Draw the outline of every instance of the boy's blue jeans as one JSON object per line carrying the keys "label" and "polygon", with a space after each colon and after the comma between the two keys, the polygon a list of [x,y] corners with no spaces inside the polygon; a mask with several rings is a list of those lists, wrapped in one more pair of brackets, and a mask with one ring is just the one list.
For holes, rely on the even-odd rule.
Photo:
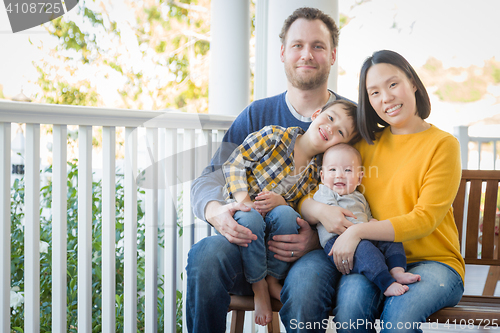
{"label": "boy's blue jeans", "polygon": [[244,272],[247,282],[252,283],[257,282],[270,275],[278,279],[284,279],[289,268],[290,264],[274,258],[275,253],[267,250],[267,241],[276,235],[297,234],[299,227],[296,221],[300,216],[292,207],[285,205],[275,207],[263,217],[256,210],[252,209],[248,212],[238,211],[234,214],[234,219],[241,225],[249,229],[257,236],[257,240],[253,241],[246,247],[239,247],[243,264]]}
{"label": "boy's blue jeans", "polygon": [[[396,242],[361,240],[356,249],[354,256],[354,266],[350,273],[357,273],[365,275],[370,281],[376,284],[383,293],[396,280],[392,277],[389,271],[395,267],[401,267],[406,269],[406,257],[402,243]],[[324,248],[325,253],[328,255],[338,236],[335,236],[327,242]],[[332,255],[330,260],[335,267]],[[340,278],[340,272],[336,275]]]}

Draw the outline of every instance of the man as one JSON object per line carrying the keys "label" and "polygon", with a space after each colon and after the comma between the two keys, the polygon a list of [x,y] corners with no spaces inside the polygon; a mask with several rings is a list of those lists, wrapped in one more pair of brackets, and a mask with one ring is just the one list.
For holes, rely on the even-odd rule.
{"label": "man", "polygon": [[[248,229],[235,222],[232,215],[238,210],[249,211],[248,207],[242,204],[225,204],[222,188],[225,182],[220,168],[235,147],[242,143],[247,135],[259,130],[266,125],[299,126],[306,130],[311,122],[311,115],[330,101],[344,98],[327,89],[329,71],[336,59],[336,48],[338,44],[338,29],[332,18],[317,9],[311,8],[300,8],[285,20],[280,36],[282,42],[281,57],[287,78],[287,91],[279,95],[253,102],[238,116],[224,137],[222,145],[213,158],[212,163],[193,184],[191,191],[194,212],[196,216],[209,222],[221,235],[208,237],[195,244],[189,253],[187,271],[187,325],[189,332],[225,332],[226,315],[230,300],[229,294],[252,295],[251,285],[246,282],[240,258],[239,246],[246,246],[257,237]],[[281,296],[283,307],[280,314],[287,331],[298,331],[309,322],[321,323],[331,309],[334,286],[329,283],[334,270],[319,245],[317,233],[303,219],[296,219],[300,227],[299,234],[277,236],[268,242],[269,250],[276,253],[276,258],[289,262],[294,262],[285,280]],[[332,217],[337,226],[332,232],[340,234],[351,224],[343,215],[352,216],[348,211],[339,212],[339,216]],[[319,332],[324,331],[325,327],[318,327]]]}

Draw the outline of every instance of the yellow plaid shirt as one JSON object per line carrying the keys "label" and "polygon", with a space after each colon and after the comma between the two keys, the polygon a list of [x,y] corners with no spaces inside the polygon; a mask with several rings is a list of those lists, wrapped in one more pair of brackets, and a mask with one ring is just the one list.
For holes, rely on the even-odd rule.
{"label": "yellow plaid shirt", "polygon": [[[302,128],[296,127],[285,128],[278,126],[267,126],[262,129],[247,136],[243,143],[235,149],[222,168],[226,182],[224,189],[226,200],[234,201],[233,194],[240,191],[247,191],[253,201],[257,194],[263,191],[273,191],[284,178],[294,171],[293,151],[296,138],[305,132]],[[296,183],[282,195],[289,205],[294,208],[300,199],[314,189],[320,181],[320,175],[318,165],[320,155],[316,155],[307,166]]]}

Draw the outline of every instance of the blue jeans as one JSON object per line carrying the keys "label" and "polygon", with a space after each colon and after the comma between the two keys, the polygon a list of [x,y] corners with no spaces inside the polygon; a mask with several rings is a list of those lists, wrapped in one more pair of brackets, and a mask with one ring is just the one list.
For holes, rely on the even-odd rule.
{"label": "blue jeans", "polygon": [[270,275],[278,279],[284,279],[289,268],[290,264],[274,258],[275,253],[267,250],[267,240],[272,238],[275,235],[297,234],[299,227],[296,221],[300,215],[292,208],[286,205],[282,205],[276,207],[267,213],[264,218],[256,210],[252,209],[248,212],[238,211],[234,214],[234,219],[241,225],[249,229],[257,236],[257,240],[253,241],[246,247],[239,247],[243,263],[244,271],[247,282],[252,283],[257,282]]}
{"label": "blue jeans", "polygon": [[[351,273],[363,274],[383,292],[394,282],[396,281],[389,272],[392,268],[399,267],[406,269],[406,257],[402,243],[398,242],[375,241],[367,240],[361,240],[356,249],[354,256],[354,265]],[[324,248],[325,253],[328,254],[339,236],[335,236],[327,242]],[[329,260],[335,265],[332,255]],[[337,276],[340,278],[340,271]]]}
{"label": "blue jeans", "polygon": [[461,299],[464,289],[461,277],[454,269],[441,263],[433,261],[424,261],[408,264],[407,271],[421,276],[421,281],[408,285],[409,289],[404,295],[384,298],[380,290],[363,275],[357,274],[350,274],[341,277],[336,298],[336,305],[334,312],[337,332],[376,332],[374,323],[376,318],[380,318],[381,333],[390,331],[401,332],[422,332],[420,325],[425,322],[427,317],[441,308],[456,305]]}
{"label": "blue jeans", "polygon": [[[251,285],[245,279],[242,260],[238,246],[229,242],[224,236],[216,235],[201,240],[193,246],[188,255],[187,278],[186,316],[188,332],[195,333],[225,332],[227,311],[230,303],[230,294],[243,295],[253,295]],[[334,270],[323,250],[319,249],[310,252],[299,259],[291,266],[284,284],[281,295],[283,306],[280,312],[282,321],[288,332],[325,332],[321,328],[310,330],[303,329],[301,323],[320,323],[327,318],[332,306],[334,294],[333,276]]]}

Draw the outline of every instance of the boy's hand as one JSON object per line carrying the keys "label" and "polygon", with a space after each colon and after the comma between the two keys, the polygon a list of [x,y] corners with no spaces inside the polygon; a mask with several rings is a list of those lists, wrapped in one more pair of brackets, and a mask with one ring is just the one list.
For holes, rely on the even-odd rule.
{"label": "boy's hand", "polygon": [[348,228],[354,224],[345,218],[348,217],[357,218],[352,212],[347,209],[343,208],[339,206],[334,206],[322,204],[323,206],[321,210],[319,211],[320,221],[327,231],[330,233],[342,234]]}
{"label": "boy's hand", "polygon": [[[275,253],[274,257],[282,261],[289,262],[293,262],[304,255],[313,250],[320,248],[318,235],[316,231],[312,230],[308,222],[300,218],[297,218],[297,223],[300,227],[298,234],[286,235],[275,235],[273,239],[268,241],[268,249]],[[291,256],[293,251],[293,257]]]}
{"label": "boy's hand", "polygon": [[264,216],[268,212],[280,205],[286,205],[285,199],[280,195],[271,191],[266,191],[264,192],[260,192],[255,199],[255,209]]}

